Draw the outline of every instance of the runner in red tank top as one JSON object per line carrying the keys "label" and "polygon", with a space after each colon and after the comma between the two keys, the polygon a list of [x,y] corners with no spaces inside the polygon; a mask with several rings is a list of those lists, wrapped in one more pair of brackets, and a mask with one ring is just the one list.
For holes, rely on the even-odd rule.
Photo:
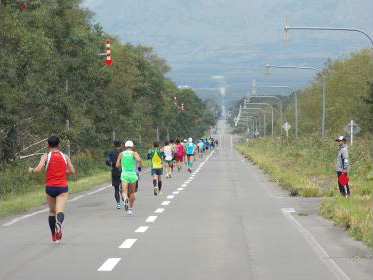
{"label": "runner in red tank top", "polygon": [[64,218],[64,209],[68,194],[68,190],[67,175],[75,174],[75,170],[68,156],[62,153],[59,149],[59,138],[56,136],[52,136],[48,138],[48,145],[50,152],[42,156],[38,165],[34,168],[29,167],[29,173],[42,173],[44,166],[46,171],[45,178],[46,198],[50,211],[48,221],[51,230],[53,242],[58,242],[62,237],[62,225]]}

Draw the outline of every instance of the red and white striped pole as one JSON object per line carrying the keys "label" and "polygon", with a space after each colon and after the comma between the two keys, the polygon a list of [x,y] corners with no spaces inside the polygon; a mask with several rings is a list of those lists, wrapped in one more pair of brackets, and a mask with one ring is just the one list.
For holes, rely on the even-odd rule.
{"label": "red and white striped pole", "polygon": [[106,65],[109,66],[112,64],[111,53],[111,41],[109,40],[105,40],[106,48]]}
{"label": "red and white striped pole", "polygon": [[181,112],[184,112],[185,111],[184,104],[185,103],[181,103]]}

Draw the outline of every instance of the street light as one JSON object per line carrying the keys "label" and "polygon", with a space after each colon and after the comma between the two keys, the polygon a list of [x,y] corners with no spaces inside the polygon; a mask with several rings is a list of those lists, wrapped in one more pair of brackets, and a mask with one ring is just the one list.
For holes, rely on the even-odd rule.
{"label": "street light", "polygon": [[274,121],[274,117],[273,106],[269,105],[271,104],[265,103],[249,103],[246,105],[266,105],[270,107],[271,109],[271,126],[272,140],[274,136],[274,125],[273,127]]}
{"label": "street light", "polygon": [[297,93],[295,89],[293,87],[289,86],[257,86],[260,88],[286,88],[291,90],[294,95],[294,99],[295,113],[295,136],[297,139],[298,133],[298,118],[297,101]]}
{"label": "street light", "polygon": [[[253,132],[257,130],[258,126],[258,122],[259,114],[255,114],[253,113],[251,114],[240,118],[240,122],[247,121],[251,121],[250,125],[251,127],[251,131]],[[254,134],[254,133],[252,135],[256,136]]]}
{"label": "street light", "polygon": [[[263,125],[264,135],[266,134],[265,132],[266,128],[266,124],[265,111],[263,109],[259,108],[241,108],[244,110],[257,110],[263,113]],[[259,129],[260,127],[260,117],[258,118],[259,120]]]}
{"label": "street light", "polygon": [[282,101],[279,97],[275,96],[265,95],[267,96],[252,96],[249,98],[273,98],[277,100],[278,102],[279,100],[280,110],[280,120],[281,118],[280,129],[281,134],[282,136],[282,132],[283,116],[283,105]]}
{"label": "street light", "polygon": [[244,117],[235,117],[238,119],[235,119],[235,127],[237,127],[239,123],[245,122],[246,124],[246,121],[252,121],[248,124],[251,126],[251,130],[254,131],[255,131],[257,119],[258,114],[254,114],[256,115],[248,115]]}
{"label": "street light", "polygon": [[294,66],[290,65],[283,66],[273,65],[266,64],[266,71],[270,71],[267,69],[271,68],[290,69],[310,70],[312,70],[319,74],[322,78],[323,81],[322,86],[322,122],[321,127],[322,137],[324,140],[325,136],[325,88],[326,86],[325,81],[325,77],[321,70],[313,67]]}

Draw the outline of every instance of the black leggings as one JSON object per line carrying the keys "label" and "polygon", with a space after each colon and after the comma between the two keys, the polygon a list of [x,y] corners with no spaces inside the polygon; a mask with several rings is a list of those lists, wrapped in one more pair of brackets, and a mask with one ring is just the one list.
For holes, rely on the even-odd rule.
{"label": "black leggings", "polygon": [[121,187],[117,186],[114,186],[115,190],[115,193],[114,194],[116,202],[119,203],[120,201],[120,197],[119,188]]}
{"label": "black leggings", "polygon": [[[350,191],[348,183],[346,186],[340,184],[338,179],[339,190],[341,194],[341,195],[346,196],[346,195],[350,195]],[[338,177],[342,175],[342,172],[337,171],[337,177],[340,178]],[[349,174],[345,173],[346,176],[349,176],[347,175]]]}

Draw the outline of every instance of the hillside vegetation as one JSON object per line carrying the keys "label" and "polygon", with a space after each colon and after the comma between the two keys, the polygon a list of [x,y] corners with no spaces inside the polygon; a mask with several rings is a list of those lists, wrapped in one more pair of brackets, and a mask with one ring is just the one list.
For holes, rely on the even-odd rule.
{"label": "hillside vegetation", "polygon": [[[66,151],[71,146],[73,163],[79,165],[78,172],[82,175],[90,175],[95,169],[102,170],[97,165],[104,156],[104,150],[109,148],[113,138],[135,140],[143,148],[150,144],[156,137],[158,128],[160,140],[166,139],[166,135],[173,137],[199,137],[211,126],[216,123],[217,112],[209,109],[205,103],[190,89],[181,90],[167,77],[170,69],[165,60],[154,53],[151,47],[124,44],[117,38],[104,32],[101,26],[92,22],[92,14],[80,6],[81,0],[5,1],[1,3],[0,50],[0,175],[3,173],[1,193],[2,198],[25,191],[30,184],[29,179],[19,166],[26,167],[31,164],[35,164],[45,150],[45,141],[41,141],[54,133],[62,137],[62,148]],[[111,40],[111,52],[113,63],[110,68],[105,65],[106,40]],[[86,172],[80,169],[95,166],[92,170]],[[41,184],[41,179],[31,179],[36,183]],[[35,156],[21,160],[21,156]],[[40,140],[40,144],[28,148]],[[78,164],[88,160],[89,164]],[[183,102],[185,111],[180,110]],[[177,105],[173,102],[177,97]]]}

